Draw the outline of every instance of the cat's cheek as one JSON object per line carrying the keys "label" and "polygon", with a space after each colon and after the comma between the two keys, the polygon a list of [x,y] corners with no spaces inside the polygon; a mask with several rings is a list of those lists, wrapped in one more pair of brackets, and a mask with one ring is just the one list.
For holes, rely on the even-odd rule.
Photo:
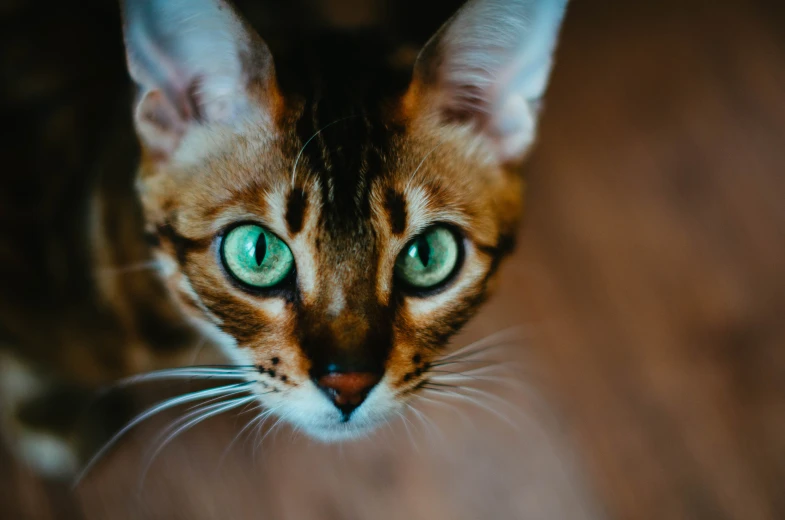
{"label": "cat's cheek", "polygon": [[230,364],[240,366],[248,366],[254,363],[250,350],[239,348],[235,339],[221,330],[218,326],[203,319],[197,318],[191,318],[191,323],[203,336],[206,340],[217,346],[222,354],[226,357]]}
{"label": "cat's cheek", "polygon": [[396,393],[404,390],[412,385],[416,379],[415,374],[419,368],[432,350],[429,345],[421,344],[417,339],[418,335],[412,323],[407,324],[399,323],[398,328],[403,330],[396,332],[393,349],[390,353],[385,369],[385,375],[379,385],[384,385],[392,391]]}

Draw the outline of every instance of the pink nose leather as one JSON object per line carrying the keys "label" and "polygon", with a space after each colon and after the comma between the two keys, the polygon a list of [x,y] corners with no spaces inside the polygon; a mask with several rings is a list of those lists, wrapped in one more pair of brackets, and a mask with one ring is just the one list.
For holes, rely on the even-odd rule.
{"label": "pink nose leather", "polygon": [[330,398],[333,402],[344,414],[348,418],[352,411],[361,405],[370,391],[381,379],[380,375],[372,373],[342,373],[335,372],[322,376],[317,380],[317,384]]}

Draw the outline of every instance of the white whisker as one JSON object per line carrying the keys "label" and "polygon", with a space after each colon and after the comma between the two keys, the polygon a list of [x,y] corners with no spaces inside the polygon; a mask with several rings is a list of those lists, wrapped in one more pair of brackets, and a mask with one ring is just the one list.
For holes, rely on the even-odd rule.
{"label": "white whisker", "polygon": [[[230,453],[231,449],[237,441],[241,438],[244,433],[258,424],[263,423],[265,419],[269,417],[273,410],[266,410],[252,417],[246,424],[233,438],[224,450],[219,460],[217,468],[220,468],[228,454]],[[261,409],[261,403],[256,403],[258,409]],[[240,412],[244,414],[248,412]]]}
{"label": "white whisker", "polygon": [[231,410],[257,399],[257,395],[245,396],[247,397],[238,398],[208,406],[209,411],[199,410],[200,414],[191,420],[180,426],[166,437],[158,446],[149,458],[148,462],[140,478],[139,488],[141,488],[146,476],[156,457],[167,445],[179,435],[200,423],[210,418],[221,414]]}
{"label": "white whisker", "polygon": [[520,409],[508,401],[504,399],[500,396],[489,391],[474,387],[468,386],[459,387],[460,390],[475,394],[484,397],[489,400],[508,407],[515,411],[520,411]]}
{"label": "white whisker", "polygon": [[[152,444],[157,444],[172,431],[191,419],[201,414],[218,408],[227,403],[234,401],[234,399],[216,402],[213,401],[224,399],[238,394],[247,392],[248,388],[244,388],[220,396],[204,403],[200,403],[194,407],[189,408],[187,412],[183,415],[174,419],[171,424],[166,427],[162,432],[158,434]],[[272,392],[264,392],[262,393],[255,393],[248,397],[264,395]],[[253,401],[248,402],[252,403]]]}
{"label": "white whisker", "polygon": [[248,388],[252,383],[247,384],[240,384],[242,385],[239,389],[229,392],[225,394],[214,397],[203,402],[192,405],[185,410],[190,411],[219,401],[226,398],[239,394],[248,392]]}
{"label": "white whisker", "polygon": [[[452,360],[446,361],[440,361],[434,362],[429,365],[432,367],[441,367],[455,365],[461,365],[465,364],[470,365],[484,365],[477,368],[483,368],[490,365],[497,365],[502,363],[498,360],[490,359],[467,359],[463,358],[461,359]],[[470,353],[469,355],[474,355],[474,353]]]}
{"label": "white whisker", "polygon": [[423,391],[427,391],[439,393],[448,398],[452,398],[468,402],[473,404],[482,410],[489,412],[496,416],[512,427],[514,430],[518,431],[519,427],[504,414],[492,407],[473,397],[457,392],[450,392],[443,389],[437,389],[425,387],[424,386]]}
{"label": "white whisker", "polygon": [[[511,377],[480,375],[474,375],[457,372],[441,371],[428,371],[435,374],[430,380],[434,382],[451,383],[459,383],[464,382],[468,383],[475,382],[488,382],[499,385],[504,386],[518,390],[529,390],[528,386],[519,380]],[[449,375],[440,375],[444,373]]]}
{"label": "white whisker", "polygon": [[[502,363],[493,363],[489,362],[484,366],[469,368],[465,370],[452,371],[443,369],[433,370],[428,370],[428,373],[441,373],[475,375],[482,375],[488,373],[501,372],[507,374],[513,374],[516,372],[511,368],[521,368],[521,364],[516,362],[506,361]],[[459,365],[458,368],[460,368],[460,362],[455,362],[454,364]]]}
{"label": "white whisker", "polygon": [[275,414],[281,407],[282,405],[277,406],[269,409],[262,414],[260,420],[256,421],[256,424],[253,428],[253,435],[248,437],[257,441],[253,444],[252,456],[255,462],[256,460],[256,454],[261,445],[262,439],[262,430],[268,418]]}
{"label": "white whisker", "polygon": [[279,409],[280,411],[282,404],[269,409],[262,413],[252,421],[255,425],[253,427],[252,433],[248,435],[247,443],[250,440],[256,440],[253,444],[252,455],[254,462],[256,462],[256,452],[261,446],[262,429],[267,422],[267,420],[275,414]]}
{"label": "white whisker", "polygon": [[197,363],[199,357],[207,343],[207,339],[202,336],[197,344],[194,348],[194,355],[191,364],[194,365]]}
{"label": "white whisker", "polygon": [[451,412],[456,413],[461,419],[465,426],[470,426],[476,430],[476,426],[464,412],[457,406],[451,403],[446,402],[442,400],[432,399],[421,394],[416,394],[416,398],[432,405],[433,405],[445,408]]}
{"label": "white whisker", "polygon": [[310,142],[315,138],[323,131],[332,126],[338,123],[358,116],[352,115],[338,119],[326,125],[315,132],[304,144],[300,150],[297,155],[292,169],[291,182],[291,187],[295,188],[296,173],[297,167],[300,160],[304,151]]}
{"label": "white whisker", "polygon": [[274,446],[277,441],[278,435],[288,422],[287,417],[291,415],[291,412],[284,411],[281,417],[282,420],[275,423],[273,428],[274,430],[272,442]]}
{"label": "white whisker", "polygon": [[[440,438],[442,442],[446,441],[446,440],[443,434],[438,428],[434,422],[428,418],[425,414],[420,411],[415,407],[409,403],[406,403],[407,408],[413,412],[421,421],[426,429],[429,433],[432,431]],[[436,439],[437,441],[440,439]]]}
{"label": "white whisker", "polygon": [[450,353],[439,361],[446,361],[464,355],[468,351],[475,347],[482,347],[493,341],[504,340],[504,341],[498,345],[501,346],[508,344],[507,340],[516,338],[523,339],[524,326],[516,325],[488,335],[458,349]]}
{"label": "white whisker", "polygon": [[77,476],[73,484],[73,488],[77,486],[91,470],[102,458],[126,433],[139,424],[149,418],[163,411],[185,403],[191,402],[220,395],[224,395],[238,388],[250,386],[252,382],[241,383],[198,391],[172,398],[152,407],[135,417],[120,430],[110,438],[88,462],[82,470]]}
{"label": "white whisker", "polygon": [[413,436],[409,427],[409,422],[404,412],[398,411],[398,415],[400,416],[402,420],[409,439],[415,451],[419,453],[419,447],[415,441]]}
{"label": "white whisker", "polygon": [[281,424],[284,420],[285,415],[281,415],[276,420],[259,440],[256,444],[254,450],[257,447],[262,447],[263,443],[266,438],[275,428]]}
{"label": "white whisker", "polygon": [[[487,352],[506,347],[517,346],[519,343],[508,341],[497,343],[489,345],[478,346],[471,350],[457,354],[444,357],[432,364],[434,366],[440,366],[455,363],[459,363],[467,361],[480,355]],[[476,361],[491,363],[497,363],[499,362],[487,359],[478,358]]]}
{"label": "white whisker", "polygon": [[165,369],[132,376],[118,381],[109,387],[108,390],[120,387],[124,387],[138,383],[168,379],[202,379],[206,380],[221,379],[240,379],[256,371],[256,367],[244,366],[239,366],[234,368],[186,367],[175,369]]}
{"label": "white whisker", "polygon": [[412,173],[408,177],[404,190],[406,193],[410,188],[412,183],[417,173],[431,154],[437,149],[443,145],[445,141],[441,141],[436,145],[428,152],[424,156]]}

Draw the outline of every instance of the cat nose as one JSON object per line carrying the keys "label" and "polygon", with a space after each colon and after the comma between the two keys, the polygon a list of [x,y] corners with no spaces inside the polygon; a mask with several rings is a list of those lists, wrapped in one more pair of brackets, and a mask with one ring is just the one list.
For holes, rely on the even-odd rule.
{"label": "cat nose", "polygon": [[332,401],[338,409],[342,412],[344,421],[348,421],[352,412],[361,405],[371,390],[381,380],[381,375],[369,372],[351,372],[347,373],[337,372],[332,372],[317,378],[316,384]]}

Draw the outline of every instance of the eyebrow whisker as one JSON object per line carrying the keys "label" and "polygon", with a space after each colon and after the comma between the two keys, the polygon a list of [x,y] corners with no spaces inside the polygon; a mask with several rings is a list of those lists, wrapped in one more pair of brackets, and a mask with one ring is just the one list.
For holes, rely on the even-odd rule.
{"label": "eyebrow whisker", "polygon": [[353,118],[358,117],[357,115],[352,115],[337,119],[321,128],[314,133],[304,144],[300,150],[297,155],[292,169],[291,182],[291,187],[295,188],[296,173],[297,167],[300,160],[305,149],[312,140],[318,136],[321,132],[334,125],[340,122]]}

